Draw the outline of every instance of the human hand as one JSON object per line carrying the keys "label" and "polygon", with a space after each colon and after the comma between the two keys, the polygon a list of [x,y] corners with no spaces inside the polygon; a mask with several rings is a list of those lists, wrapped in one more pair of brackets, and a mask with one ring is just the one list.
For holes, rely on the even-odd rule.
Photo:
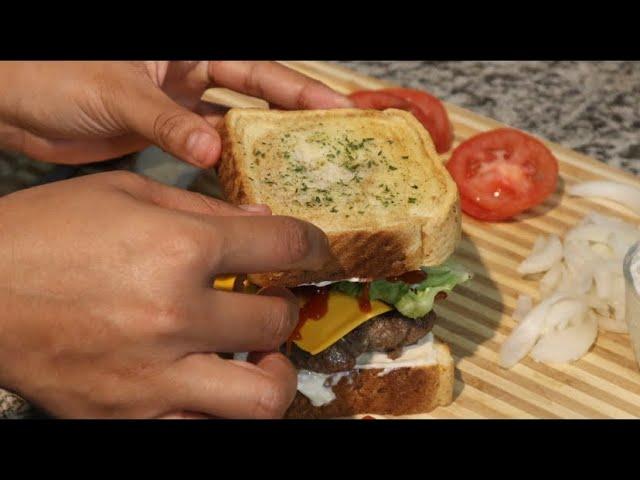
{"label": "human hand", "polygon": [[205,89],[212,86],[220,86],[265,99],[278,108],[289,109],[336,108],[351,106],[349,100],[316,81],[274,62],[224,61],[180,62],[0,62],[0,146],[22,152],[35,159],[56,163],[75,164],[106,160],[141,150],[152,142],[176,157],[200,167],[211,167],[220,156],[220,137],[214,128],[222,116],[199,100]]}
{"label": "human hand", "polygon": [[[252,295],[211,289],[215,274],[320,268],[329,254],[326,237],[318,228],[294,218],[271,216],[267,207],[254,206],[244,210],[204,196],[168,187],[125,171],[80,177],[25,190],[0,198],[0,383],[56,417],[153,417],[195,415],[222,417],[262,418],[281,417],[296,393],[296,372],[287,359],[275,351],[286,339],[298,321],[298,305],[287,297],[287,291]],[[216,352],[264,352],[253,354],[252,363],[223,359]]]}

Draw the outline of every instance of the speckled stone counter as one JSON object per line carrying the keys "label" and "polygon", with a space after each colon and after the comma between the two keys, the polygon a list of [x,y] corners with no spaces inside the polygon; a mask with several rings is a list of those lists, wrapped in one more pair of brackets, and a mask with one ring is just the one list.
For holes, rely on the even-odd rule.
{"label": "speckled stone counter", "polygon": [[365,74],[411,87],[426,89],[444,100],[518,128],[525,130],[636,174],[640,174],[640,62],[570,62],[566,61],[506,62],[403,62],[338,62]]}

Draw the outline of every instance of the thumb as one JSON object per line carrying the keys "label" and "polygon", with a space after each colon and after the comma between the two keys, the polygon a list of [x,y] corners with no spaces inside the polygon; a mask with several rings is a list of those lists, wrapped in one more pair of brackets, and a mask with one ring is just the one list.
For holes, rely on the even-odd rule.
{"label": "thumb", "polygon": [[219,134],[206,120],[176,103],[156,86],[150,87],[146,86],[139,88],[136,94],[123,103],[125,121],[130,128],[161,148],[165,151],[187,162],[199,167],[211,167],[218,161],[221,150],[221,140]]}

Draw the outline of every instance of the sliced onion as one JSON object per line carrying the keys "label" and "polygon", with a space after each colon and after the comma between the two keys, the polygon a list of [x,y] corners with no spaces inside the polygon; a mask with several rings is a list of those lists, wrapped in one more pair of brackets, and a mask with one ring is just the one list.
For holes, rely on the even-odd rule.
{"label": "sliced onion", "polygon": [[530,296],[520,294],[516,301],[516,306],[512,315],[512,317],[515,321],[520,322],[530,311],[533,307],[533,301]]}
{"label": "sliced onion", "polygon": [[586,354],[597,337],[598,327],[597,322],[593,316],[589,315],[586,318],[579,320],[576,324],[570,325],[566,328],[552,331],[542,337],[533,348],[530,355],[537,361],[547,363],[565,363],[574,361]]}
{"label": "sliced onion", "polygon": [[554,236],[545,241],[538,237],[531,254],[517,269],[522,274],[546,272],[540,280],[539,289],[542,301],[526,314],[525,299],[519,298],[513,315],[515,319],[523,315],[522,320],[502,346],[499,359],[502,366],[512,366],[529,352],[538,362],[561,363],[575,360],[588,351],[595,340],[598,329],[623,333],[627,333],[625,283],[622,268],[623,257],[631,246],[640,240],[640,229],[636,226],[614,217],[593,213],[584,217],[578,225],[566,233],[564,241]]}
{"label": "sliced onion", "polygon": [[500,365],[506,368],[510,368],[524,358],[534,345],[539,338],[545,326],[546,317],[551,306],[559,300],[566,298],[566,295],[555,295],[543,301],[531,310],[525,318],[521,321],[502,345],[500,351]]}
{"label": "sliced onion", "polygon": [[626,293],[624,279],[621,275],[614,278],[614,282],[613,291],[610,304],[614,311],[614,316],[616,321],[621,324],[625,324]]}
{"label": "sliced onion", "polygon": [[566,241],[564,245],[564,259],[569,278],[570,285],[568,285],[568,290],[580,295],[587,293],[590,289],[592,285],[593,272],[596,267],[596,257],[586,240],[575,240],[573,241]]}
{"label": "sliced onion", "polygon": [[545,334],[550,331],[566,329],[571,321],[581,321],[586,313],[587,306],[585,302],[578,298],[565,297],[555,302],[549,309],[545,323],[545,327],[543,331]]}
{"label": "sliced onion", "polygon": [[607,181],[591,181],[578,184],[568,188],[567,191],[570,195],[582,197],[596,197],[608,199],[618,203],[628,208],[640,216],[640,189],[622,183]]}
{"label": "sliced onion", "polygon": [[536,238],[532,247],[532,253],[537,253],[541,251],[544,247],[546,245],[547,241],[546,237],[543,235],[538,235]]}
{"label": "sliced onion", "polygon": [[597,315],[598,325],[601,330],[608,331],[615,333],[628,333],[628,326],[626,321],[620,321],[607,315]]}
{"label": "sliced onion", "polygon": [[541,295],[545,297],[552,293],[554,289],[558,286],[562,278],[563,270],[562,263],[558,262],[549,270],[545,274],[540,281],[539,286],[539,290]]}
{"label": "sliced onion", "polygon": [[608,317],[611,315],[611,309],[608,299],[601,299],[596,296],[598,295],[588,295],[587,300],[588,306],[594,310],[597,314]]}
{"label": "sliced onion", "polygon": [[614,257],[615,253],[614,249],[607,244],[603,243],[595,243],[591,245],[593,253],[601,258],[609,259]]}
{"label": "sliced onion", "polygon": [[535,251],[519,265],[517,271],[522,275],[544,272],[550,269],[556,263],[562,260],[563,252],[562,244],[557,235],[551,235],[544,245]]}
{"label": "sliced onion", "polygon": [[602,299],[609,298],[612,294],[613,284],[613,280],[611,272],[605,268],[596,268],[594,271],[594,281],[596,289],[597,296]]}
{"label": "sliced onion", "polygon": [[565,237],[565,242],[568,242],[576,240],[584,240],[593,242],[606,243],[610,240],[611,230],[607,225],[600,225],[591,223],[587,223],[578,226],[569,231]]}

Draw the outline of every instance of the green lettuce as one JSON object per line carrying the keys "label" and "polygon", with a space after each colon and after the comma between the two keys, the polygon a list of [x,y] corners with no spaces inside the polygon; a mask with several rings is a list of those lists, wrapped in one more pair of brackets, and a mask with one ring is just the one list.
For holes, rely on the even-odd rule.
{"label": "green lettuce", "polygon": [[[441,292],[449,293],[457,285],[465,282],[471,278],[471,274],[462,266],[451,261],[447,261],[443,265],[432,267],[421,267],[428,277],[418,284],[408,284],[401,281],[392,282],[387,280],[376,280],[370,283],[369,296],[371,300],[379,300],[393,306],[401,313],[410,318],[420,318],[432,310],[436,295]],[[363,288],[363,284],[355,282],[342,281],[332,285],[332,289],[355,297],[359,296]]]}

